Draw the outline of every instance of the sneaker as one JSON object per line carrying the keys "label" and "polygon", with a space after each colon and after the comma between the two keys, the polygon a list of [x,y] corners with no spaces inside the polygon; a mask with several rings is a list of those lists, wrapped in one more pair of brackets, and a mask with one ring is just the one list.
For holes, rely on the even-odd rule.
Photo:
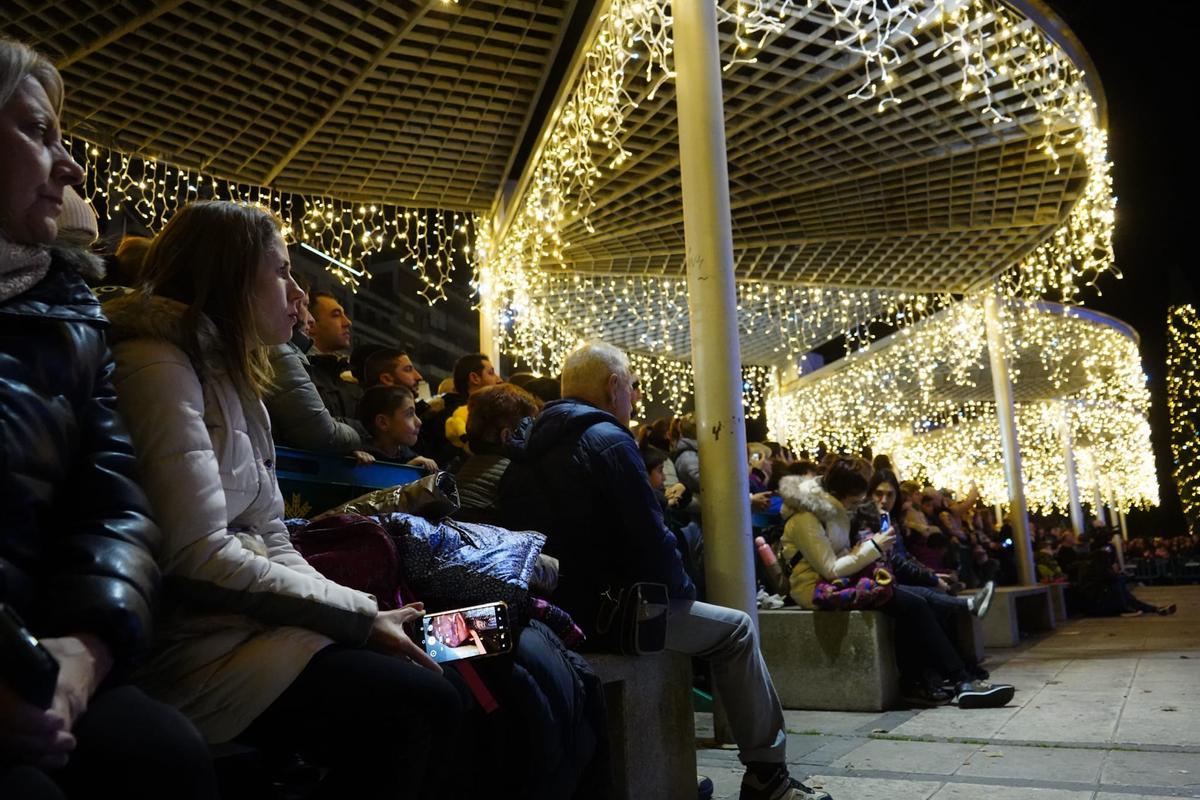
{"label": "sneaker", "polygon": [[697,800],[711,800],[714,793],[714,785],[711,779],[707,776],[697,775]]}
{"label": "sneaker", "polygon": [[781,765],[768,778],[760,778],[756,776],[753,769],[748,769],[743,777],[739,796],[740,800],[833,800],[827,792],[809,787],[789,775],[785,766]]}
{"label": "sneaker", "polygon": [[1139,617],[1144,613],[1140,610],[1135,610],[1126,611],[1121,613],[1120,616],[1124,618],[1130,618]]}
{"label": "sneaker", "polygon": [[988,613],[995,591],[995,585],[994,581],[987,581],[978,593],[972,596],[967,599],[968,609],[974,616],[981,619]]}
{"label": "sneaker", "polygon": [[1160,607],[1156,610],[1158,614],[1164,616],[1176,614],[1177,608],[1176,604],[1172,603],[1165,606]]}
{"label": "sneaker", "polygon": [[972,709],[1002,707],[1012,700],[1016,690],[1013,686],[1005,684],[991,684],[984,681],[969,681],[958,684],[956,693],[955,700],[960,709]]}

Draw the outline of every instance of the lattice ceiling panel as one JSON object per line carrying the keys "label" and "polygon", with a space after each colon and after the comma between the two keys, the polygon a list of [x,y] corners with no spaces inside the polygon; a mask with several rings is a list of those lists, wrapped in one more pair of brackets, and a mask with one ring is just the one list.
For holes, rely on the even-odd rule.
{"label": "lattice ceiling panel", "polygon": [[[952,58],[927,40],[906,50],[890,86],[898,103],[879,113],[875,102],[849,97],[862,83],[862,61],[835,45],[846,33],[816,11],[805,16],[787,16],[789,27],[756,52],[757,63],[739,63],[724,73],[726,128],[738,278],[806,284],[885,287],[904,291],[959,292],[1006,268],[1064,220],[1087,180],[1086,160],[1074,150],[1053,161],[1041,148],[1045,130],[1026,93],[1000,82],[989,99],[959,97],[963,74]],[[590,190],[596,206],[566,226],[563,264],[583,272],[681,275],[684,245],[673,83],[664,84],[651,99],[642,75],[634,75],[625,88],[638,105],[629,116],[623,144],[632,154],[621,166],[606,170]],[[736,46],[731,25],[722,26],[723,61],[728,64]],[[1034,25],[1027,20],[1010,33],[1015,37]]]}
{"label": "lattice ceiling panel", "polygon": [[128,152],[143,153],[225,178],[304,194],[333,196],[346,200],[480,211],[489,207],[550,65],[562,29],[574,4],[568,0],[537,2],[303,2],[296,0],[205,2],[17,2],[7,3],[1,29],[60,59],[68,92],[64,118],[68,130]]}

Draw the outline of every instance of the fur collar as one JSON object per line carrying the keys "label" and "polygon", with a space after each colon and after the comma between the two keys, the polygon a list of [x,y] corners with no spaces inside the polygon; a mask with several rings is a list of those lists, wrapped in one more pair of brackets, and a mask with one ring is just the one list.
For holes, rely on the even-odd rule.
{"label": "fur collar", "polygon": [[787,516],[802,511],[808,511],[824,522],[846,516],[847,511],[834,497],[824,490],[818,476],[786,476],[781,479],[778,491],[783,500],[786,512],[790,512]]}
{"label": "fur collar", "polygon": [[145,294],[139,290],[104,302],[103,309],[111,324],[110,341],[114,343],[132,338],[149,338],[165,340],[207,364],[219,363],[220,338],[216,326],[205,314],[198,315],[194,340],[183,323],[188,308],[184,303],[168,298]]}

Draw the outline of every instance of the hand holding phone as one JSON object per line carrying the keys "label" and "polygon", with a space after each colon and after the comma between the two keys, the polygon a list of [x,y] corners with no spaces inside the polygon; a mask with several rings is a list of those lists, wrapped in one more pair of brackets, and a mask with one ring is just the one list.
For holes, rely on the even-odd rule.
{"label": "hand holding phone", "polygon": [[18,614],[9,606],[0,603],[0,678],[25,701],[41,709],[48,709],[53,701],[59,668],[58,663],[50,653],[26,628]]}
{"label": "hand holding phone", "polygon": [[398,609],[387,611],[380,611],[375,618],[367,643],[375,649],[396,654],[407,658],[420,666],[440,674],[442,668],[430,658],[417,642],[405,629],[406,625],[420,620],[424,613],[424,606],[419,603],[413,603]]}
{"label": "hand holding phone", "polygon": [[890,529],[873,535],[872,539],[875,545],[883,554],[887,554],[893,548],[895,541],[895,533]]}

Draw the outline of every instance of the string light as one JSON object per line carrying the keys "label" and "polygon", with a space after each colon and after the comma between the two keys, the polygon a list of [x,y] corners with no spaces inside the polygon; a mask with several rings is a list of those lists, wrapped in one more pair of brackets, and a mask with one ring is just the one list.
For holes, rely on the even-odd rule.
{"label": "string light", "polygon": [[[200,199],[221,199],[266,206],[285,221],[284,239],[308,244],[327,256],[322,263],[342,284],[357,292],[361,280],[372,277],[363,264],[371,255],[391,250],[418,275],[422,283],[419,292],[431,305],[446,297],[445,288],[457,264],[474,270],[474,253],[471,243],[479,221],[476,215],[427,209],[411,209],[380,203],[357,203],[334,198],[305,196],[257,186],[238,184],[148,157],[121,153],[77,137],[68,144],[86,171],[82,194],[94,208],[98,200],[113,219],[124,207],[136,215],[152,232],[157,232],[181,206]],[[353,269],[342,269],[338,262],[351,265]]]}
{"label": "string light", "polygon": [[[963,491],[975,482],[988,502],[1008,502],[995,407],[990,395],[982,299],[969,297],[931,318],[898,332],[886,347],[851,356],[833,373],[772,394],[766,402],[770,437],[812,454],[822,449],[855,452],[865,448],[891,455],[905,477],[926,477],[937,485]],[[1136,343],[1121,331],[1085,318],[1067,307],[1060,313],[1032,303],[1009,302],[1001,315],[1016,397],[1016,414],[1028,503],[1034,510],[1064,509],[1068,500],[1059,426],[1065,412],[1077,448],[1087,456],[1079,458],[1078,479],[1080,487],[1100,486],[1103,497],[1112,497],[1121,508],[1158,504],[1158,491],[1148,424],[1149,394]]]}
{"label": "string light", "polygon": [[[833,32],[832,46],[862,61],[864,81],[849,97],[875,103],[878,112],[903,105],[907,63],[937,64],[940,73],[949,61],[958,82],[958,101],[994,123],[1040,132],[1039,147],[1060,172],[1082,163],[1088,172],[1084,186],[1066,219],[1049,237],[1003,275],[998,287],[1006,298],[1057,297],[1068,303],[1113,265],[1112,235],[1115,213],[1106,138],[1082,70],[1035,24],[997,0],[808,0],[802,3],[741,0],[717,4],[720,21],[733,26],[733,53],[726,52],[725,69],[755,60],[755,53],[796,24],[823,25]],[[475,285],[486,312],[501,322],[502,349],[534,367],[554,372],[561,358],[581,340],[600,336],[628,348],[649,350],[668,362],[682,354],[687,340],[686,284],[678,279],[650,276],[619,278],[565,277],[571,247],[560,232],[577,222],[590,233],[588,214],[596,205],[592,192],[598,177],[632,156],[624,123],[636,104],[624,87],[634,65],[654,92],[673,76],[671,19],[664,3],[616,1],[608,10],[580,77],[518,203],[513,219],[499,240],[482,237]],[[903,328],[948,305],[949,296],[785,287],[739,282],[739,327],[746,338],[772,338],[772,360],[779,363],[841,334],[850,353],[870,343],[874,321]],[[799,296],[801,307],[815,312],[812,324],[792,321],[778,309]]]}
{"label": "string light", "polygon": [[1200,383],[1197,372],[1200,361],[1200,320],[1193,305],[1177,305],[1168,310],[1168,339],[1167,382],[1174,478],[1186,519],[1193,530],[1200,526]]}

